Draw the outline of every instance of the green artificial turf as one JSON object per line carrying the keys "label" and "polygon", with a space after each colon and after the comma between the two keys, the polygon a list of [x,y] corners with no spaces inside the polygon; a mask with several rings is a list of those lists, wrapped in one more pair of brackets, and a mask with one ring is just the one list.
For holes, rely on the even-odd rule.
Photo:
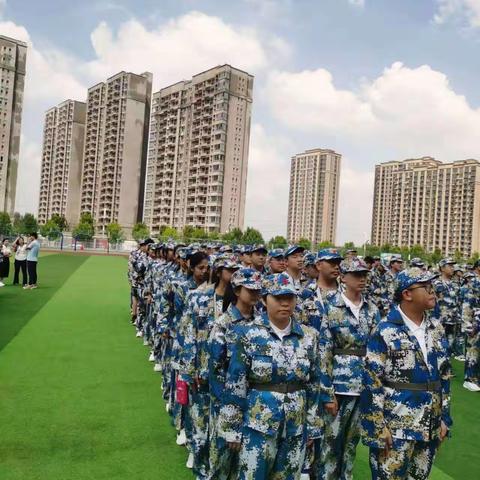
{"label": "green artificial turf", "polygon": [[[0,439],[0,479],[5,480],[98,480],[105,479],[180,480],[193,478],[185,467],[186,450],[175,445],[175,436],[161,398],[160,376],[153,372],[151,363],[147,362],[148,351],[134,335],[134,330],[129,322],[129,297],[125,258],[64,254],[44,256],[39,265],[39,289],[32,291],[10,286],[0,289],[0,411],[2,416]],[[453,414],[455,425],[452,438],[441,449],[431,479],[436,480],[467,480],[480,478],[480,396],[461,388],[463,364],[455,362],[456,377],[453,381]],[[354,478],[361,480],[370,478],[366,447],[359,446]]]}

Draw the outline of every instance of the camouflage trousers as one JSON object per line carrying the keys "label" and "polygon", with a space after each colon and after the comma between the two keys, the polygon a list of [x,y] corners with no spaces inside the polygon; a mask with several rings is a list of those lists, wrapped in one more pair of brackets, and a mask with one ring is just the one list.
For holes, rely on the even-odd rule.
{"label": "camouflage trousers", "polygon": [[337,395],[338,407],[337,415],[334,418],[325,412],[325,418],[324,437],[322,441],[320,450],[316,457],[313,469],[315,479],[320,480],[351,480],[353,477],[353,468],[355,459],[356,449],[360,439],[360,396]]}
{"label": "camouflage trousers", "polygon": [[438,447],[438,440],[434,440],[427,442],[397,439],[394,438],[392,448],[386,456],[383,449],[370,448],[370,466],[372,474],[372,480],[424,480],[428,479]]}
{"label": "camouflage trousers", "polygon": [[218,412],[211,411],[210,421],[209,458],[209,479],[214,480],[227,480],[236,478],[236,473],[238,462],[238,454],[229,448],[225,439],[218,434]]}
{"label": "camouflage trousers", "polygon": [[306,447],[306,429],[303,434],[295,436],[288,436],[284,435],[284,425],[281,424],[279,430],[273,435],[268,435],[246,427],[243,432],[242,446],[239,455],[239,459],[238,474],[235,478],[239,480],[298,480],[300,477],[304,460]]}
{"label": "camouflage trousers", "polygon": [[210,396],[208,392],[208,388],[202,387],[200,391],[189,390],[189,403],[186,409],[186,423],[185,428],[187,440],[187,447],[194,457],[194,463],[193,470],[198,480],[202,480],[208,478],[209,462],[209,432]]}
{"label": "camouflage trousers", "polygon": [[465,338],[461,330],[460,324],[452,324],[444,324],[445,334],[448,343],[449,349],[449,354],[453,356],[458,356],[464,354],[465,342]]}
{"label": "camouflage trousers", "polygon": [[480,385],[480,330],[471,336],[467,336],[466,341],[466,350],[465,373],[464,371],[466,381],[470,381]]}

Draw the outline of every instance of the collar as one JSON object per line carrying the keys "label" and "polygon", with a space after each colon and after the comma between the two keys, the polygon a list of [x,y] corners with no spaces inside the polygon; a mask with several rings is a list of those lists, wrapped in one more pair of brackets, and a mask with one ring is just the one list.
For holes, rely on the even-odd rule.
{"label": "collar", "polygon": [[[395,305],[389,312],[387,316],[387,320],[391,323],[397,324],[398,325],[402,325],[406,328],[408,328],[403,319],[401,312],[399,310],[399,305]],[[425,314],[424,321],[425,329],[436,327],[435,326],[429,314]]]}
{"label": "collar", "polygon": [[[305,336],[302,328],[298,322],[297,322],[293,316],[291,318],[291,331],[290,333],[301,337]],[[263,326],[264,326],[269,329],[269,331],[273,333],[273,330],[271,326],[270,321],[266,312],[264,312],[261,316]]]}

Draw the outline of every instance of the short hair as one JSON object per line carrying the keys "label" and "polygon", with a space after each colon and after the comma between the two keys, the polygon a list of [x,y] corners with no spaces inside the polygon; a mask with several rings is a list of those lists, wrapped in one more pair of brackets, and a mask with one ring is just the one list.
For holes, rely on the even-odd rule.
{"label": "short hair", "polygon": [[35,238],[36,240],[38,237],[38,236],[37,232],[33,232],[29,235]]}
{"label": "short hair", "polygon": [[367,263],[373,263],[375,261],[373,257],[369,255],[367,255],[366,257],[365,255],[364,261]]}

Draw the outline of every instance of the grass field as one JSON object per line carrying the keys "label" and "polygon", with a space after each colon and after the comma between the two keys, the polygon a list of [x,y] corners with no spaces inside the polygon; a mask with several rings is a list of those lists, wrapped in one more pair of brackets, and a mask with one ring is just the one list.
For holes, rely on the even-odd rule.
{"label": "grass field", "polygon": [[[0,479],[5,480],[96,480],[105,479],[180,480],[193,478],[185,467],[186,453],[184,449],[175,445],[175,436],[161,399],[160,378],[147,361],[148,351],[135,336],[129,321],[125,258],[63,254],[54,254],[39,258],[39,288],[31,292],[10,286],[0,289]],[[480,396],[461,389],[462,365],[455,363],[457,376],[453,382],[453,414],[455,425],[452,439],[442,447],[431,478],[437,480],[453,479],[474,480],[480,478]],[[369,478],[366,448],[360,447],[354,477],[361,480]]]}

